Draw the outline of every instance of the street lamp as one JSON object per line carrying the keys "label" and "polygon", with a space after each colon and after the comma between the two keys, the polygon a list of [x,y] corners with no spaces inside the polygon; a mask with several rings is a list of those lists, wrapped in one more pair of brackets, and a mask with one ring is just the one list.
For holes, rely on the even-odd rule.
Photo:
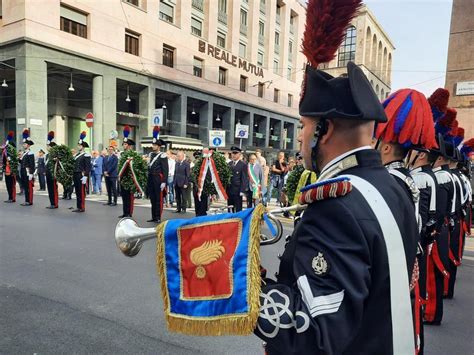
{"label": "street lamp", "polygon": [[219,113],[216,118],[216,122],[220,122],[221,120],[221,119],[219,115]]}
{"label": "street lamp", "polygon": [[131,100],[129,94],[129,86],[127,83],[127,96],[125,100],[127,102],[131,102]]}
{"label": "street lamp", "polygon": [[7,82],[6,84],[6,79],[3,79],[3,81],[1,85],[3,88],[7,88],[8,86]]}
{"label": "street lamp", "polygon": [[163,101],[162,109],[163,107],[163,109],[167,109],[167,107],[165,101]]}
{"label": "street lamp", "polygon": [[76,91],[75,90],[73,86],[72,77],[72,72],[71,70],[70,77],[70,85],[68,89],[68,91],[72,92]]}

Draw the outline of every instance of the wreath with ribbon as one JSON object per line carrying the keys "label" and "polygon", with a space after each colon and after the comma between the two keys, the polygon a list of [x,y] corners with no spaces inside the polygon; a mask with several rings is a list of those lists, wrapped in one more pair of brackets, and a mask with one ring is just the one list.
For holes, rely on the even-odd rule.
{"label": "wreath with ribbon", "polygon": [[16,148],[12,145],[7,143],[4,147],[2,155],[6,155],[7,159],[7,166],[2,167],[7,175],[17,175],[18,171],[18,166],[19,162]]}
{"label": "wreath with ribbon", "polygon": [[302,174],[305,169],[304,169],[303,165],[296,165],[293,170],[289,173],[286,185],[286,189],[288,198],[288,201],[292,204],[298,185],[300,178]]}
{"label": "wreath with ribbon", "polygon": [[[227,195],[225,190],[230,181],[232,172],[226,161],[225,157],[222,153],[204,150],[203,152],[203,156],[197,159],[192,170],[193,181],[197,184],[198,197],[203,192],[210,196],[217,195],[223,200],[227,200]],[[210,179],[206,178],[209,173]]]}
{"label": "wreath with ribbon", "polygon": [[145,187],[147,184],[147,174],[148,168],[147,163],[142,156],[135,151],[131,150],[127,150],[122,152],[120,157],[119,164],[119,176],[120,184],[123,188],[132,192],[133,193],[137,192],[144,195]]}
{"label": "wreath with ribbon", "polygon": [[71,151],[66,145],[58,145],[51,147],[48,153],[48,159],[47,168],[51,175],[61,184],[65,187],[71,186],[73,182],[73,174],[75,161]]}

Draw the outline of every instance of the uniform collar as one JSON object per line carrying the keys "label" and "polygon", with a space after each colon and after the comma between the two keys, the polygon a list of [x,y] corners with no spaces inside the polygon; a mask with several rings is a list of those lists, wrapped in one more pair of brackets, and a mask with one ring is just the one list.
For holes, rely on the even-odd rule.
{"label": "uniform collar", "polygon": [[[322,169],[320,176],[318,179],[318,181],[324,180],[333,177],[337,175],[341,172],[348,169],[359,165],[359,158],[364,158],[368,153],[368,156],[373,155],[374,151],[377,155],[378,153],[369,146],[363,146],[349,151],[342,154],[331,161]],[[378,161],[380,164],[380,156],[378,155],[379,158]]]}
{"label": "uniform collar", "polygon": [[391,169],[398,169],[405,168],[405,165],[403,161],[401,160],[395,160],[397,161],[393,161],[387,164],[385,164],[385,167],[390,170]]}

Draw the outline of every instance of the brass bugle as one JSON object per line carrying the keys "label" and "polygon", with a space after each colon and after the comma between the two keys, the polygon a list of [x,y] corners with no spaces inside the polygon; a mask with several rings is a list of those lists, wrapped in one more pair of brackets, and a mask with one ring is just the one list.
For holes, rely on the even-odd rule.
{"label": "brass bugle", "polygon": [[[131,218],[122,218],[117,224],[115,230],[115,242],[120,251],[125,255],[129,257],[133,257],[137,255],[145,241],[154,239],[157,237],[156,232],[156,228],[142,228]],[[287,209],[283,208],[268,213],[268,218],[276,226],[276,234],[271,236],[261,234],[260,238],[261,240],[260,245],[264,246],[277,243],[283,237],[283,229],[281,221],[273,213],[283,213]]]}

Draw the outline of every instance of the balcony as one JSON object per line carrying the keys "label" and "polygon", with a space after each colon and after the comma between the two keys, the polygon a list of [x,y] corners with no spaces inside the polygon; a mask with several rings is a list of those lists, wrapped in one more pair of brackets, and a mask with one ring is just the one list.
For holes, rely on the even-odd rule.
{"label": "balcony", "polygon": [[218,21],[223,24],[226,25],[227,25],[227,15],[226,13],[222,11],[218,11]]}
{"label": "balcony", "polygon": [[265,3],[260,2],[260,12],[263,14],[265,14],[266,9],[264,8],[266,8]]}
{"label": "balcony", "polygon": [[203,12],[203,2],[205,1],[201,0],[192,0],[192,7],[200,11],[201,12]]}
{"label": "balcony", "polygon": [[248,30],[248,26],[246,25],[241,23],[240,26],[240,34],[241,34],[245,36],[247,36]]}
{"label": "balcony", "polygon": [[259,33],[258,40],[259,45],[262,45],[263,47],[264,43],[264,36],[260,34]]}

